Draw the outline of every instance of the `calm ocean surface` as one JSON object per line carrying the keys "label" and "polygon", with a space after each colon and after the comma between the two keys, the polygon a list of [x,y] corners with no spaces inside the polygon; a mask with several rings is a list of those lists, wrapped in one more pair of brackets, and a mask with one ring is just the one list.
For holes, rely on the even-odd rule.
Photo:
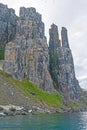
{"label": "calm ocean surface", "polygon": [[82,112],[84,113],[75,113],[61,114],[45,115],[41,115],[35,116],[37,115],[29,116],[20,116],[10,117],[6,117],[4,118],[0,117],[0,130],[87,130],[87,112]]}

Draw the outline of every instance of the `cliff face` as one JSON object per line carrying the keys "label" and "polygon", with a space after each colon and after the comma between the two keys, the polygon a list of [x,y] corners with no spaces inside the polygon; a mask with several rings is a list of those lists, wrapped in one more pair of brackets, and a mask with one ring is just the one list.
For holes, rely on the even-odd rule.
{"label": "cliff face", "polygon": [[27,8],[21,7],[20,10],[20,15],[18,18],[15,14],[15,12],[13,9],[9,9],[6,5],[0,4],[0,12],[1,10],[0,17],[0,45],[5,45],[5,54],[4,67],[3,65],[4,70],[8,72],[14,77],[17,79],[25,79],[29,80],[34,83],[39,87],[46,91],[52,92],[53,90],[53,85],[55,86],[56,90],[63,94],[66,99],[67,97],[67,100],[72,99],[78,99],[81,91],[79,85],[79,84],[75,76],[74,68],[73,59],[71,51],[69,47],[67,32],[66,28],[63,27],[61,33],[61,40],[60,42],[57,26],[53,24],[51,27],[50,31],[49,48],[48,47],[46,39],[44,32],[44,24],[42,21],[41,15],[37,12],[35,8]]}
{"label": "cliff face", "polygon": [[9,40],[10,42],[11,38],[12,40],[15,34],[16,26],[17,15],[16,17],[15,12],[13,9],[9,9],[7,6],[7,5],[0,4],[0,47],[1,45],[4,46]]}
{"label": "cliff face", "polygon": [[57,90],[63,94],[68,100],[71,99],[78,99],[80,94],[81,90],[79,86],[79,84],[75,76],[74,67],[73,59],[71,51],[69,47],[67,32],[66,28],[62,27],[61,36],[61,42],[60,42],[58,34],[58,30],[57,26],[53,24],[51,27],[50,32],[49,30],[50,35],[49,46],[50,64],[50,71],[52,78],[54,82],[54,84]]}
{"label": "cliff face", "polygon": [[6,43],[14,38],[16,29],[16,25],[17,17],[15,14],[15,11],[13,9],[9,9],[7,6],[7,5],[0,4],[0,60],[3,60],[4,59],[4,55],[5,47]]}
{"label": "cliff face", "polygon": [[27,8],[21,7],[20,10],[20,15],[17,21],[16,28],[15,36],[13,40],[7,43],[5,50],[5,57],[4,70],[11,73],[12,75],[18,79],[22,79],[24,78],[29,80],[34,83],[41,88],[46,91],[52,91],[53,86],[51,77],[48,70],[49,63],[49,59],[48,48],[45,35],[44,34],[44,24],[41,19],[41,15],[40,14],[36,12],[35,8]]}

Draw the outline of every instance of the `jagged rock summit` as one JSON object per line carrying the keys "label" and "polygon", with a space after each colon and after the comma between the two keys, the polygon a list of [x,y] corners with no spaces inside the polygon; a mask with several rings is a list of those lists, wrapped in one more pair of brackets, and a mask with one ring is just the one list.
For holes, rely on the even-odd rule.
{"label": "jagged rock summit", "polygon": [[47,42],[44,31],[44,24],[42,21],[41,15],[37,12],[35,8],[29,8],[21,7],[20,10],[20,15],[19,17],[15,15],[15,11],[13,9],[9,9],[6,5],[0,4],[0,12],[1,10],[0,19],[0,35],[1,45],[4,44],[5,46],[4,67],[3,65],[4,70],[8,72],[14,77],[17,79],[25,79],[29,80],[44,90],[49,92],[53,92],[53,86],[55,87],[57,91],[61,93],[66,99],[67,97],[67,101],[71,99],[79,99],[80,94],[81,90],[79,86],[79,84],[75,76],[73,59],[71,51],[69,45],[67,33],[67,29],[64,27],[62,27],[61,36],[61,40],[59,39],[58,28],[55,24],[51,25],[51,28],[49,32],[50,36],[49,42],[49,46],[48,48]]}

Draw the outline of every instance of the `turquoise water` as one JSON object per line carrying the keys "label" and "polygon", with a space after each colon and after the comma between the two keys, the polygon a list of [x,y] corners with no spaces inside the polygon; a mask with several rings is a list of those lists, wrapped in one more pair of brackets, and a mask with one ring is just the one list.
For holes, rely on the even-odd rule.
{"label": "turquoise water", "polygon": [[87,112],[82,112],[84,113],[77,113],[59,114],[45,115],[41,115],[35,116],[37,115],[29,116],[23,116],[7,117],[0,117],[0,130],[87,130]]}

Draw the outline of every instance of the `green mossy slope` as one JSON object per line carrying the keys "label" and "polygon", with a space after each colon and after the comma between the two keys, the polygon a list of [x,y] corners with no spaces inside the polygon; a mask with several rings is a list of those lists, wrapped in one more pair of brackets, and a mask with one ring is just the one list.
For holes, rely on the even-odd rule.
{"label": "green mossy slope", "polygon": [[32,83],[26,80],[25,79],[21,81],[13,79],[11,75],[5,72],[1,71],[0,72],[0,73],[3,77],[4,80],[15,87],[16,87],[21,90],[24,94],[26,96],[30,98],[32,99],[30,100],[32,100],[36,103],[37,103],[49,106],[50,107],[62,107],[63,105],[62,100],[63,100],[62,96],[58,93],[57,92],[55,93],[48,93],[39,88]]}

